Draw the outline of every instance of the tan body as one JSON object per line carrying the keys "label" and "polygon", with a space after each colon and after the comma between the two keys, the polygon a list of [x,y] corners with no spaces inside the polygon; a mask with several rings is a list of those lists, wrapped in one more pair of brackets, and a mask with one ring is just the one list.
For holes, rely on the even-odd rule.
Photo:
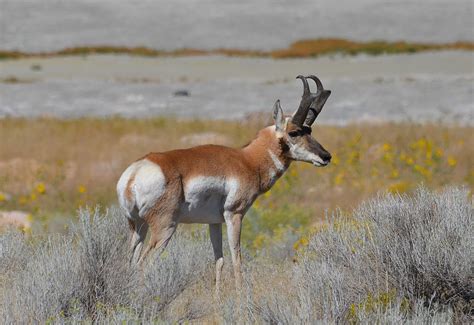
{"label": "tan body", "polygon": [[[330,156],[302,124],[294,124],[291,118],[284,118],[282,110],[277,100],[274,110],[275,125],[262,129],[250,144],[240,149],[213,145],[207,145],[159,153],[151,153],[133,163],[124,171],[117,185],[117,192],[120,204],[126,212],[129,223],[133,232],[132,243],[132,261],[138,263],[144,260],[149,252],[155,247],[164,248],[172,237],[179,223],[202,223],[210,225],[210,235],[216,261],[216,282],[218,290],[223,263],[222,242],[222,223],[226,223],[229,242],[237,287],[241,283],[240,262],[240,236],[242,219],[257,197],[271,188],[279,177],[284,173],[293,160],[310,162],[317,166],[323,166],[329,163]],[[141,256],[141,249],[149,227],[151,231],[151,237],[146,251]]]}

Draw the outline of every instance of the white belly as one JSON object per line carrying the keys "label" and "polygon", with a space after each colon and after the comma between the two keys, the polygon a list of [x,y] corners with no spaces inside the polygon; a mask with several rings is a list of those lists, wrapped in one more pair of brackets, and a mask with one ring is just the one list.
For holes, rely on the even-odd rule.
{"label": "white belly", "polygon": [[180,206],[180,217],[179,222],[184,223],[204,223],[208,224],[219,223],[224,223],[223,214],[224,210],[224,206],[223,202],[224,198],[222,195],[216,193],[195,203],[185,202]]}
{"label": "white belly", "polygon": [[180,216],[179,222],[184,223],[204,223],[208,224],[217,223],[224,223],[223,215],[225,208],[231,201],[236,199],[236,194],[238,187],[238,183],[233,179],[227,180],[217,177],[196,177],[185,184],[184,193],[184,201],[180,206],[179,212]]}

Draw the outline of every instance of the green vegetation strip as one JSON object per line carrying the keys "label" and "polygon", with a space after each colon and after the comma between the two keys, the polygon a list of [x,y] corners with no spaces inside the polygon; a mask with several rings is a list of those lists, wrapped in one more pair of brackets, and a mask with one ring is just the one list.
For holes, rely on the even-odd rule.
{"label": "green vegetation strip", "polygon": [[310,39],[295,42],[285,49],[281,49],[270,51],[262,51],[231,49],[224,49],[224,48],[208,50],[190,48],[186,48],[170,51],[165,51],[142,47],[98,46],[88,46],[67,48],[62,50],[56,51],[35,53],[16,51],[0,51],[0,59],[14,59],[81,55],[104,54],[123,54],[135,56],[153,57],[166,56],[192,56],[217,55],[247,57],[297,58],[306,57],[313,57],[321,55],[334,54],[343,54],[354,55],[362,53],[372,55],[410,53],[425,51],[452,50],[461,50],[474,51],[474,42],[434,43],[410,43],[402,41],[398,42],[375,41],[365,42],[358,42],[341,39]]}

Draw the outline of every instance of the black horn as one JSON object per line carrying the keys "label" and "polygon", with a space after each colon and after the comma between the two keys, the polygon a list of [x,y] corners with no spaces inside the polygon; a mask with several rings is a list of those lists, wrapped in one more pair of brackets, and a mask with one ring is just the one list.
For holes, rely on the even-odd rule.
{"label": "black horn", "polygon": [[312,102],[315,98],[314,99],[315,94],[311,94],[308,83],[305,77],[301,75],[300,75],[296,78],[302,80],[304,89],[303,88],[303,93],[301,101],[299,107],[295,112],[292,117],[292,121],[295,125],[302,126],[308,114],[309,109]]}
{"label": "black horn", "polygon": [[305,77],[313,80],[316,84],[317,88],[317,92],[315,95],[315,99],[311,102],[307,116],[304,122],[304,125],[311,127],[317,117],[321,111],[323,107],[331,93],[331,90],[324,89],[324,88],[320,79],[313,75]]}

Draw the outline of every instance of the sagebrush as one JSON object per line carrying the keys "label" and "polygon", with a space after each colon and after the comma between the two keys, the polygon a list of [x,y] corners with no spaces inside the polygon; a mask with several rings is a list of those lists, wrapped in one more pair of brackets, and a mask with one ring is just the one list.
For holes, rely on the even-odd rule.
{"label": "sagebrush", "polygon": [[212,249],[205,231],[180,231],[165,252],[151,257],[141,269],[129,265],[129,232],[125,218],[119,210],[111,209],[104,215],[88,210],[81,211],[78,223],[65,235],[32,236],[28,238],[12,232],[0,235],[0,323],[57,323],[84,321],[97,323],[138,322],[180,322],[196,320],[202,322],[296,324],[320,323],[442,323],[472,321],[474,294],[474,271],[473,208],[467,189],[449,188],[439,193],[420,188],[410,195],[381,195],[364,203],[349,216],[338,212],[333,214],[309,236],[308,243],[290,259],[283,253],[292,250],[293,240],[282,241],[281,250],[269,249],[257,251],[254,255],[245,254],[245,284],[241,295],[236,294],[229,268],[225,273],[225,285],[221,300],[217,301],[213,293],[213,266]]}

